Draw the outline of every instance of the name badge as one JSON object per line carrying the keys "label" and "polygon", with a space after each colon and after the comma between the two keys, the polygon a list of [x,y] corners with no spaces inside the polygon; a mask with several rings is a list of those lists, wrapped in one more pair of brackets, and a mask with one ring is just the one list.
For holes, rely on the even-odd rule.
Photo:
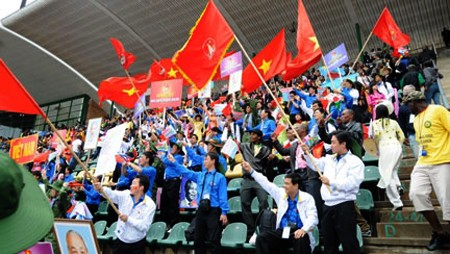
{"label": "name badge", "polygon": [[203,199],[210,199],[210,194],[208,193],[203,195]]}
{"label": "name badge", "polygon": [[283,228],[282,237],[282,239],[289,239],[291,227],[287,226]]}

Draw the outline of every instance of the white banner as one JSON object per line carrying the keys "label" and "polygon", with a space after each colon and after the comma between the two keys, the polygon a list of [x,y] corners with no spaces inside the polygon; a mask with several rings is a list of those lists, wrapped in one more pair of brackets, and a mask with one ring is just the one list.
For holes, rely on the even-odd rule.
{"label": "white banner", "polygon": [[95,176],[97,176],[114,171],[116,165],[116,161],[115,156],[119,151],[121,146],[127,125],[127,122],[111,129],[107,131],[105,138],[102,144],[102,148],[99,156],[95,173]]}
{"label": "white banner", "polygon": [[202,90],[198,92],[198,98],[210,98],[211,96],[212,89],[214,86],[214,82],[212,81],[210,81],[208,85]]}
{"label": "white banner", "polygon": [[232,93],[240,91],[242,82],[242,70],[240,70],[230,74],[229,79],[229,81],[228,94],[232,94]]}
{"label": "white banner", "polygon": [[84,148],[85,150],[90,149],[96,149],[97,145],[98,138],[100,130],[102,118],[95,118],[89,120],[88,125],[85,141]]}

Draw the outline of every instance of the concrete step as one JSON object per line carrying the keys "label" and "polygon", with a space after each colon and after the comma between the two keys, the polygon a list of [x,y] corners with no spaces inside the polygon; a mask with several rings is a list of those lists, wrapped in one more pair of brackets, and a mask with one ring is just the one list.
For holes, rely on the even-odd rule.
{"label": "concrete step", "polygon": [[[376,201],[374,202],[376,210],[378,208],[391,208],[392,210],[392,205],[389,201],[385,200],[383,201]],[[406,207],[413,207],[412,201],[408,200],[402,200],[404,205],[404,209]],[[431,201],[433,206],[438,207],[436,206],[440,206],[439,201],[438,203],[437,199],[432,199]]]}
{"label": "concrete step", "polygon": [[[432,228],[428,223],[424,222],[423,223],[417,222],[395,222],[391,223],[377,223],[377,229],[378,237],[386,237],[390,238],[397,237],[408,238],[406,237],[415,238],[420,238],[429,239],[431,236]],[[445,230],[450,230],[450,225],[446,224],[442,224]]]}
{"label": "concrete step", "polygon": [[[378,210],[379,220],[379,222],[385,223],[402,222],[426,222],[426,220],[421,213],[416,212],[413,207],[407,207],[400,211],[393,211],[389,208],[385,208]],[[436,207],[435,210],[441,222],[444,223],[443,219],[442,210],[440,207]]]}
{"label": "concrete step", "polygon": [[427,250],[425,246],[429,243],[430,238],[425,239],[417,238],[389,238],[381,237],[379,238],[369,237],[364,239],[363,253],[377,254],[396,253],[415,254],[419,254],[430,253],[437,254],[450,253],[450,249],[446,245],[444,250],[438,250],[431,252]]}

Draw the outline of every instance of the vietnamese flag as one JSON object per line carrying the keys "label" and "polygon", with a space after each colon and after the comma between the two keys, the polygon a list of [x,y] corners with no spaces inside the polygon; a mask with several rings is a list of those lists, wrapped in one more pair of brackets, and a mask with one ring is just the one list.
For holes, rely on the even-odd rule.
{"label": "vietnamese flag", "polygon": [[129,52],[126,52],[122,43],[118,40],[114,38],[110,38],[110,40],[115,50],[119,60],[124,69],[127,70],[133,64],[136,59],[135,55]]}
{"label": "vietnamese flag", "polygon": [[311,150],[311,152],[315,158],[321,158],[322,156],[323,151],[324,147],[324,143],[323,141],[319,143],[314,146]]}
{"label": "vietnamese flag", "polygon": [[410,37],[402,32],[396,23],[386,6],[382,12],[379,18],[372,31],[374,35],[376,35],[381,40],[394,48],[398,48],[406,45],[410,43]]}
{"label": "vietnamese flag", "polygon": [[9,69],[2,59],[0,59],[0,86],[2,90],[0,94],[0,110],[11,112],[21,113],[26,114],[33,114],[40,115],[45,118],[47,118],[45,114],[36,102],[23,86],[20,82]]}
{"label": "vietnamese flag", "polygon": [[101,82],[98,90],[99,104],[101,105],[104,100],[110,100],[115,102],[129,109],[134,108],[135,104],[138,100],[142,94],[146,92],[150,83],[149,79],[146,75],[137,75],[131,78],[134,84],[134,88],[128,77],[111,77]]}
{"label": "vietnamese flag", "polygon": [[150,80],[151,82],[175,79],[183,79],[183,85],[187,85],[190,83],[186,80],[185,79],[184,80],[182,75],[176,66],[172,63],[172,59],[168,58],[165,58],[158,61],[155,60],[153,64],[151,66],[151,72],[152,74]]}
{"label": "vietnamese flag", "polygon": [[299,76],[305,72],[313,65],[319,61],[322,55],[321,49],[314,31],[309,19],[305,8],[303,4],[302,0],[298,0],[298,17],[297,38],[296,43],[298,54],[294,59],[287,64],[286,72],[284,74],[284,80],[289,80]]}
{"label": "vietnamese flag", "polygon": [[176,65],[183,76],[188,82],[194,85],[198,90],[202,90],[211,80],[214,76],[227,50],[232,43],[234,36],[233,32],[217,8],[212,0],[210,0],[207,5],[196,24],[192,29],[189,38],[185,44],[180,50],[176,52],[171,61]]}
{"label": "vietnamese flag", "polygon": [[[287,60],[287,56],[285,42],[285,31],[283,28],[272,40],[269,44],[256,55],[252,60],[258,71],[265,81],[280,73],[285,70]],[[263,82],[262,81],[251,64],[248,64],[243,72],[242,82],[243,86],[242,88],[245,93],[250,93],[259,88]]]}

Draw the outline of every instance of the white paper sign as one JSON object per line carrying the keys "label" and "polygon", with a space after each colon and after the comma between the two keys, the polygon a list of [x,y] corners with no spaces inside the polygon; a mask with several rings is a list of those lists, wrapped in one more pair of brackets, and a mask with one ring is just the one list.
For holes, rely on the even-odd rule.
{"label": "white paper sign", "polygon": [[240,91],[242,82],[242,70],[240,70],[230,74],[229,79],[229,81],[228,94],[232,94],[232,93]]}
{"label": "white paper sign", "polygon": [[121,146],[127,125],[127,122],[111,129],[107,131],[105,138],[102,144],[102,148],[99,156],[95,173],[95,176],[97,176],[114,171],[116,165],[116,161],[115,156],[119,151]]}
{"label": "white paper sign", "polygon": [[98,138],[100,130],[102,118],[95,118],[89,120],[88,125],[85,141],[84,148],[85,150],[90,149],[96,149],[97,145]]}

